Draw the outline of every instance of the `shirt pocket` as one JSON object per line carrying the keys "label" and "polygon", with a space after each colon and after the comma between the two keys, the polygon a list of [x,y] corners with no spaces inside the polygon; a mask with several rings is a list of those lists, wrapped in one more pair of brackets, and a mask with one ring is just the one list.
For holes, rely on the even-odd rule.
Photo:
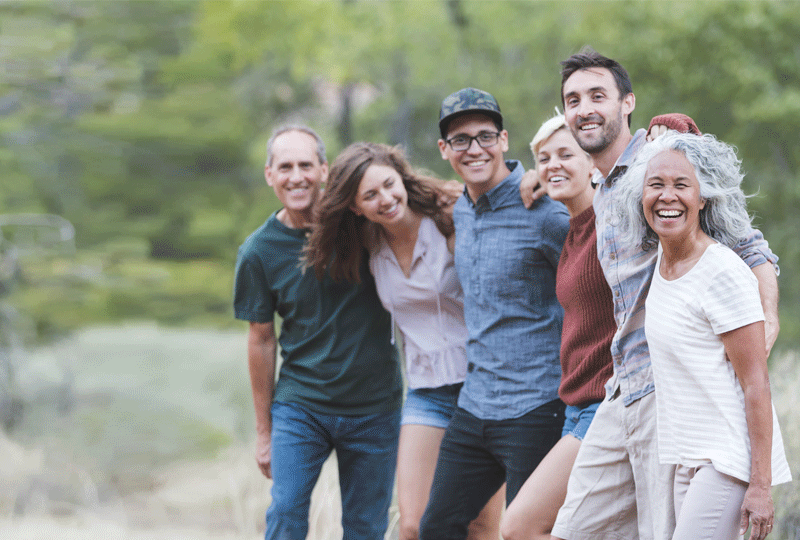
{"label": "shirt pocket", "polygon": [[486,262],[490,268],[482,276],[483,287],[501,301],[514,304],[519,304],[527,306],[540,303],[541,291],[541,281],[539,267],[542,262],[547,263],[542,258],[540,253],[524,239],[501,234],[494,239],[495,245],[489,251],[495,251]]}

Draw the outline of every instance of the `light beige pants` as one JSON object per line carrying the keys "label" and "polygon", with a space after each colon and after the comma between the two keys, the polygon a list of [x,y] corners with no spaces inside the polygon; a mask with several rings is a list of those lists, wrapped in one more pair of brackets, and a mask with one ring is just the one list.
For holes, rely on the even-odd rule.
{"label": "light beige pants", "polygon": [[716,471],[711,463],[695,467],[677,466],[675,475],[674,492],[674,500],[677,524],[673,540],[735,540],[740,538],[739,531],[740,511],[748,484],[740,480]]}

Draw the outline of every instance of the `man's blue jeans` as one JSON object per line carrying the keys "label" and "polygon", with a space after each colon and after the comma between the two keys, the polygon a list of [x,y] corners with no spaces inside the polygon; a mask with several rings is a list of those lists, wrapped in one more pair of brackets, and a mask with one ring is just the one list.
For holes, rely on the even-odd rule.
{"label": "man's blue jeans", "polygon": [[560,438],[564,417],[564,404],[559,400],[553,400],[518,418],[503,420],[482,420],[458,407],[442,441],[429,501],[421,522],[420,535],[421,540],[445,540],[466,538],[469,524],[501,486],[506,481],[506,504],[510,503],[534,469]]}
{"label": "man's blue jeans", "polygon": [[398,444],[400,411],[362,416],[339,416],[316,413],[296,403],[275,402],[272,407],[272,470],[273,476],[272,501],[266,515],[266,540],[305,540],[308,530],[310,497],[324,462],[332,450],[336,449],[342,500],[342,523],[345,540],[378,540],[383,538],[388,524],[388,510],[392,496]]}

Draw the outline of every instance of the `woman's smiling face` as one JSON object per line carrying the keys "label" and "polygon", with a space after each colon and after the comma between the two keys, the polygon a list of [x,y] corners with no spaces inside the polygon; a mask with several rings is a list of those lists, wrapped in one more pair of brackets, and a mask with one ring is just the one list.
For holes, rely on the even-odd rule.
{"label": "woman's smiling face", "polygon": [[593,164],[591,159],[580,147],[570,131],[565,127],[558,130],[540,145],[536,156],[537,168],[542,183],[546,188],[548,194],[552,199],[566,203],[585,194],[590,189]]}
{"label": "woman's smiling face", "polygon": [[683,239],[700,229],[699,211],[706,206],[700,194],[700,187],[694,168],[682,153],[674,150],[667,150],[654,156],[648,164],[645,176],[642,199],[645,218],[648,224],[658,236],[660,240]]}
{"label": "woman's smiling face", "polygon": [[377,224],[384,226],[395,224],[402,220],[408,209],[408,195],[399,173],[391,166],[373,164],[368,167],[360,183],[351,209],[356,213]]}

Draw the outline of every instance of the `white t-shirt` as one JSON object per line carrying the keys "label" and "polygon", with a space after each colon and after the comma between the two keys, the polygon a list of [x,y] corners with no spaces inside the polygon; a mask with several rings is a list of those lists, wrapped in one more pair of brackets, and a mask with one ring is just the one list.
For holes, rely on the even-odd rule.
{"label": "white t-shirt", "polygon": [[468,337],[463,310],[463,293],[454,265],[453,255],[448,248],[446,239],[431,218],[423,217],[420,224],[409,276],[405,276],[392,250],[383,238],[370,257],[370,268],[374,276],[379,297],[402,333],[409,388],[431,388],[463,382],[466,376],[467,362],[465,345]]}
{"label": "white t-shirt", "polygon": [[[679,278],[668,282],[659,273],[662,252],[660,245],[656,269],[647,298],[645,329],[651,357],[656,390],[658,446],[660,462],[691,467],[710,462],[718,472],[749,482],[751,461],[750,442],[745,414],[744,395],[732,365],[726,358],[724,346],[718,335],[764,319],[756,278],[746,264],[731,250],[719,243],[709,246],[693,268]],[[775,411],[773,405],[772,485],[790,481],[791,476]]]}

